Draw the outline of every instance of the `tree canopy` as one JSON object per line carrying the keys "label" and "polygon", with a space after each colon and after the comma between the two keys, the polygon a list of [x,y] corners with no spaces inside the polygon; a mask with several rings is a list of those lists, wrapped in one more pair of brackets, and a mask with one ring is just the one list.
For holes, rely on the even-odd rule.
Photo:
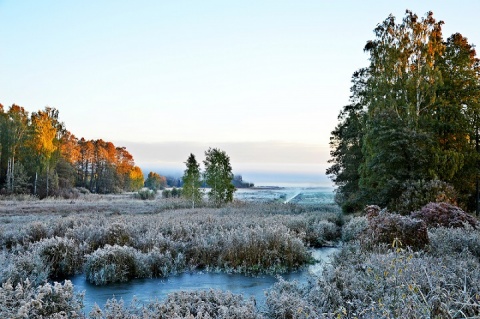
{"label": "tree canopy", "polygon": [[375,38],[367,42],[364,51],[369,54],[370,65],[353,73],[350,103],[343,108],[339,116],[339,123],[331,135],[331,165],[326,171],[338,187],[336,197],[338,203],[348,212],[359,210],[367,204],[394,207],[401,195],[413,184],[418,185],[419,181],[440,181],[454,188],[458,195],[457,200],[463,207],[473,209],[477,183],[479,158],[478,153],[478,114],[480,110],[480,64],[473,47],[463,35],[456,33],[445,40],[442,34],[443,21],[435,20],[431,11],[421,18],[407,10],[404,18],[399,22],[391,15],[374,29]]}
{"label": "tree canopy", "polygon": [[210,148],[205,153],[206,159],[204,160],[205,170],[205,181],[211,189],[209,193],[209,197],[217,207],[225,203],[233,201],[233,195],[235,188],[232,182],[234,176],[233,174],[229,156],[224,151],[214,148]]}

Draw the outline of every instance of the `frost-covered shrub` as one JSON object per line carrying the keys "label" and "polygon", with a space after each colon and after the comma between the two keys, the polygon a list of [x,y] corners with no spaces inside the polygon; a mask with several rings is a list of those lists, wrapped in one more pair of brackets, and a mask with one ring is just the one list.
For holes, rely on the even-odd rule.
{"label": "frost-covered shrub", "polygon": [[154,200],[156,196],[156,191],[144,188],[140,190],[136,193],[134,195],[135,198],[143,200]]}
{"label": "frost-covered shrub", "polygon": [[9,280],[11,284],[15,286],[19,283],[23,283],[23,281],[28,279],[33,285],[37,285],[45,281],[49,278],[49,267],[45,265],[38,253],[29,250],[25,251],[18,251],[2,254],[0,260],[0,282],[4,283]]}
{"label": "frost-covered shrub", "polygon": [[105,244],[112,245],[110,246],[117,245],[121,246],[128,245],[129,245],[131,240],[131,236],[129,231],[125,225],[125,223],[117,222],[113,222],[115,223],[110,224],[106,230],[105,239]]}
{"label": "frost-covered shrub", "polygon": [[307,292],[304,286],[299,285],[299,283],[295,281],[291,282],[279,278],[279,280],[271,289],[266,292],[266,301],[268,318],[282,319],[285,318],[306,318],[318,318],[322,315],[320,311],[321,308],[309,302],[305,297]]}
{"label": "frost-covered shrub", "polygon": [[21,318],[40,318],[51,319],[84,318],[82,310],[83,308],[83,295],[75,293],[72,283],[67,280],[63,285],[56,282],[54,284],[46,283],[36,287],[28,279],[14,286],[9,280],[0,287],[0,318],[20,319]]}
{"label": "frost-covered shrub", "polygon": [[413,212],[411,215],[413,218],[417,218],[422,220],[426,223],[428,227],[463,227],[467,224],[475,228],[478,227],[478,221],[472,216],[466,213],[460,208],[448,203],[443,202],[441,203],[429,203],[423,207],[420,211]]}
{"label": "frost-covered shrub", "polygon": [[114,245],[114,246],[107,245],[103,248],[99,248],[91,254],[87,256],[85,267],[86,278],[88,281],[97,285],[102,285],[117,282],[125,282],[137,277],[137,273],[142,270],[137,261],[137,255],[139,252],[135,249],[131,247]]}
{"label": "frost-covered shrub", "polygon": [[47,228],[46,223],[36,221],[31,223],[28,227],[27,234],[28,237],[31,242],[35,242],[48,237]]}
{"label": "frost-covered shrub", "polygon": [[459,254],[466,250],[467,250],[474,256],[480,259],[480,230],[469,227],[463,228],[447,228],[441,227],[439,228],[434,228],[429,230],[430,246],[430,253],[436,256]]}
{"label": "frost-covered shrub", "polygon": [[44,239],[34,244],[33,249],[40,257],[45,265],[49,268],[50,272],[49,277],[53,279],[58,278],[64,278],[68,276],[73,275],[82,269],[82,256],[78,245],[73,240],[62,237],[54,237],[52,238]]}
{"label": "frost-covered shrub", "polygon": [[343,226],[342,231],[342,241],[347,242],[352,240],[359,239],[361,235],[365,232],[368,227],[368,222],[367,217],[363,216],[359,216],[361,217],[354,217],[352,218]]}
{"label": "frost-covered shrub", "polygon": [[241,319],[251,319],[262,318],[256,309],[254,300],[244,300],[243,296],[233,294],[229,291],[225,292],[216,290],[209,290],[207,291],[177,292],[169,295],[164,303],[152,303],[146,306],[143,312],[143,318],[159,318],[163,319],[172,318],[218,318]]}
{"label": "frost-covered shrub", "polygon": [[405,215],[417,210],[431,202],[446,202],[450,204],[456,205],[457,193],[453,187],[447,183],[439,180],[432,180],[428,181],[422,180],[416,181],[408,181],[403,184],[403,191],[400,197],[394,202],[392,209],[401,214]]}
{"label": "frost-covered shrub", "polygon": [[368,227],[364,236],[364,242],[367,246],[381,244],[391,245],[395,242],[403,247],[410,247],[413,249],[423,249],[429,242],[427,227],[424,221],[396,214],[391,214],[387,212],[381,212],[376,216],[368,218]]}
{"label": "frost-covered shrub", "polygon": [[306,234],[306,241],[310,246],[315,247],[320,247],[324,246],[329,242],[336,240],[340,237],[340,228],[335,224],[329,221],[325,220],[321,220],[311,224],[307,227]]}
{"label": "frost-covered shrub", "polygon": [[178,254],[175,259],[169,251],[162,253],[157,247],[146,253],[141,255],[144,272],[143,277],[165,277],[185,268],[185,259],[183,254]]}

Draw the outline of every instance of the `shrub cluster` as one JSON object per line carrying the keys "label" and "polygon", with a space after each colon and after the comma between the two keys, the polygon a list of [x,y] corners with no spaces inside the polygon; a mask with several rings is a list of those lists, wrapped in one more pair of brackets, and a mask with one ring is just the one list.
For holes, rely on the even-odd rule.
{"label": "shrub cluster", "polygon": [[157,248],[147,253],[143,253],[132,247],[116,245],[112,246],[108,245],[98,249],[86,257],[85,269],[86,277],[88,281],[97,285],[102,285],[117,282],[125,282],[135,278],[141,278],[164,277],[176,272],[185,268],[185,261],[182,254],[177,255],[175,259],[169,252],[163,253]]}
{"label": "shrub cluster", "polygon": [[410,247],[415,250],[422,249],[429,244],[429,241],[427,227],[424,221],[410,218],[410,217],[393,214],[386,212],[380,212],[378,215],[370,214],[368,218],[368,227],[363,237],[364,243],[368,246],[382,244],[392,244],[397,241],[402,247]]}
{"label": "shrub cluster", "polygon": [[165,301],[154,301],[140,307],[135,301],[130,305],[126,306],[121,300],[112,299],[108,301],[103,310],[97,306],[89,313],[89,318],[93,319],[116,318],[140,319],[147,318],[170,319],[205,319],[209,318],[242,319],[260,319],[264,317],[256,309],[254,300],[244,300],[242,296],[226,292],[215,290],[179,292],[170,294]]}
{"label": "shrub cluster", "polygon": [[411,215],[413,218],[417,218],[422,220],[426,223],[428,227],[463,227],[466,225],[473,227],[478,227],[478,222],[475,218],[468,214],[458,207],[448,203],[443,202],[439,203],[434,203],[432,202],[422,207],[420,211],[413,212]]}
{"label": "shrub cluster", "polygon": [[0,242],[4,248],[3,262],[6,266],[0,270],[0,277],[4,283],[9,277],[17,283],[27,278],[39,285],[43,280],[63,278],[87,269],[90,281],[98,284],[144,277],[157,277],[196,268],[253,274],[264,273],[278,273],[296,269],[310,262],[309,247],[329,244],[340,238],[340,226],[343,221],[338,211],[328,206],[324,212],[318,207],[303,208],[293,205],[235,203],[220,209],[203,208],[166,211],[156,214],[119,214],[116,210],[103,214],[64,214],[60,219],[59,215],[45,214],[35,216],[35,222],[30,222],[32,216],[27,215],[3,217],[4,224],[0,225]]}
{"label": "shrub cluster", "polygon": [[17,319],[24,318],[36,318],[67,319],[84,318],[83,311],[83,295],[74,292],[73,285],[68,280],[63,284],[56,282],[54,284],[46,283],[36,287],[27,279],[22,283],[18,283],[15,287],[10,281],[4,282],[0,288],[0,318],[6,318]]}
{"label": "shrub cluster", "polygon": [[135,192],[134,197],[143,200],[151,200],[155,199],[156,195],[156,190],[152,190],[147,188],[143,188],[136,193]]}
{"label": "shrub cluster", "polygon": [[408,250],[378,246],[374,249],[366,250],[356,243],[345,246],[332,262],[331,266],[326,268],[321,278],[316,278],[305,285],[282,281],[274,285],[267,295],[268,318],[446,318],[477,318],[480,314],[480,301],[478,297],[480,290],[480,265],[478,259],[467,252],[437,255],[421,252],[412,252]]}

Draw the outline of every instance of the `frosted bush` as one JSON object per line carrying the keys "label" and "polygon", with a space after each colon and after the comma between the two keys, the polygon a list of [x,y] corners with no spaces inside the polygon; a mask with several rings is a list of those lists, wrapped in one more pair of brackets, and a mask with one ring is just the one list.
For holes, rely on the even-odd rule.
{"label": "frosted bush", "polygon": [[460,208],[451,204],[445,202],[435,203],[432,202],[427,204],[418,211],[413,212],[411,215],[413,218],[417,218],[422,220],[426,223],[428,227],[461,227],[462,229],[466,225],[476,228],[479,224],[477,220],[472,216],[465,212]]}
{"label": "frosted bush", "polygon": [[451,255],[457,253],[461,253],[465,250],[469,251],[474,256],[480,260],[480,230],[469,227],[463,228],[446,228],[440,227],[440,228],[429,229],[430,245],[430,251],[434,256]]}
{"label": "frosted bush", "polygon": [[7,254],[3,253],[0,266],[0,282],[4,283],[8,281],[14,286],[28,279],[33,285],[37,285],[47,280],[49,276],[49,267],[45,265],[41,257],[36,252],[28,251],[19,251]]}
{"label": "frosted bush", "polygon": [[329,221],[325,220],[321,220],[310,224],[307,229],[306,236],[306,240],[309,245],[313,247],[320,247],[324,246],[330,242],[335,240],[339,238],[339,234],[341,233],[340,228],[335,224]]}
{"label": "frosted bush", "polygon": [[44,239],[34,244],[32,249],[40,256],[45,266],[49,268],[50,272],[49,278],[64,278],[68,276],[73,275],[82,269],[82,256],[79,247],[74,240],[61,237],[54,237],[52,238]]}
{"label": "frosted bush", "polygon": [[346,242],[353,240],[358,239],[361,235],[367,229],[368,225],[368,221],[366,217],[365,216],[361,216],[359,217],[354,217],[352,218],[343,226],[342,231],[342,239],[345,243]]}
{"label": "frosted bush", "polygon": [[67,280],[63,285],[56,282],[54,284],[46,283],[35,288],[35,286],[28,279],[23,282],[19,283],[15,286],[9,281],[3,283],[0,289],[0,318],[18,319],[23,318],[49,318],[53,319],[62,318],[84,318],[82,311],[83,307],[83,295],[75,293],[72,283]]}
{"label": "frosted bush", "polygon": [[103,285],[108,283],[121,282],[125,282],[136,277],[140,268],[137,262],[136,256],[139,252],[135,249],[131,247],[114,245],[114,246],[107,245],[103,248],[99,248],[91,254],[87,256],[85,266],[86,280],[97,285]]}
{"label": "frosted bush", "polygon": [[105,237],[105,244],[112,245],[121,245],[119,246],[129,245],[131,240],[130,239],[131,236],[129,231],[125,225],[125,222],[114,222],[107,227]]}
{"label": "frosted bush", "polygon": [[268,318],[282,319],[285,318],[296,318],[300,319],[307,318],[320,318],[319,308],[308,301],[305,297],[307,292],[304,287],[299,285],[297,281],[290,282],[286,281],[279,277],[279,281],[266,293],[266,301]]}
{"label": "frosted bush", "polygon": [[32,243],[48,237],[47,231],[47,227],[45,223],[36,221],[31,223],[30,224],[28,228],[27,235]]}
{"label": "frosted bush", "polygon": [[216,290],[210,290],[206,291],[178,292],[169,295],[166,301],[148,304],[143,311],[143,318],[159,318],[163,319],[172,318],[208,318],[243,319],[259,319],[263,317],[257,312],[254,300],[244,300],[242,296],[233,294],[230,292],[224,292]]}

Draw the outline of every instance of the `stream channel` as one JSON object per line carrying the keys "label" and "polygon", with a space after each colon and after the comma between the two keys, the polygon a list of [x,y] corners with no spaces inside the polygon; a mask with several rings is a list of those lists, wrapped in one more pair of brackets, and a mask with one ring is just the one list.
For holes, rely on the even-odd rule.
{"label": "stream channel", "polygon": [[[269,289],[278,281],[276,276],[264,275],[254,277],[237,274],[232,274],[212,272],[199,272],[183,273],[165,278],[135,279],[129,282],[110,284],[102,286],[97,286],[87,282],[84,274],[76,276],[70,279],[74,285],[76,291],[85,293],[84,302],[86,315],[90,312],[95,303],[103,308],[107,300],[114,297],[118,300],[123,299],[126,306],[130,304],[134,297],[141,304],[156,300],[163,300],[171,293],[179,291],[207,290],[212,289],[217,290],[230,291],[235,294],[243,294],[245,300],[254,296],[258,309],[265,308],[265,291]],[[313,250],[312,255],[318,262],[299,271],[287,273],[280,276],[286,280],[296,280],[301,283],[306,283],[309,276],[320,276],[324,266],[330,261],[331,255],[340,249],[331,247]]]}

